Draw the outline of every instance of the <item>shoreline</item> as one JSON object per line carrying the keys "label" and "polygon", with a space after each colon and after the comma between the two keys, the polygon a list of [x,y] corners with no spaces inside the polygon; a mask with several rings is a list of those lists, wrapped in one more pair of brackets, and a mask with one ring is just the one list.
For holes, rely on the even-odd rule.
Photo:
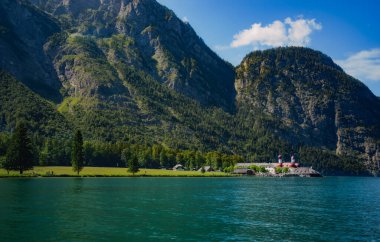
{"label": "shoreline", "polygon": [[[41,176],[37,175],[39,176],[0,176],[0,180],[3,179],[32,179],[53,178],[51,179],[58,178],[323,178],[323,176],[316,177],[300,176],[264,176],[256,175],[252,176],[240,175],[228,175],[222,176],[218,175],[212,176],[185,176],[187,175],[181,176],[169,176],[171,175],[165,176],[145,175],[126,176],[92,175],[76,176],[68,175],[46,176]],[[344,177],[350,177],[348,176],[341,176]]]}
{"label": "shoreline", "polygon": [[121,178],[136,177],[237,177],[237,175],[221,172],[207,172],[203,173],[196,171],[176,171],[172,170],[152,169],[140,169],[140,171],[134,174],[128,172],[126,167],[121,168],[113,167],[84,167],[78,176],[75,172],[74,173],[71,166],[54,166],[50,167],[44,166],[37,166],[32,170],[24,171],[24,174],[20,174],[16,171],[10,171],[9,175],[5,169],[0,169],[0,178],[48,178],[71,177],[75,178],[108,177],[117,177]]}
{"label": "shoreline", "polygon": [[18,176],[12,175],[8,176],[0,176],[0,179],[15,178],[230,178],[243,177],[245,176],[237,175],[212,175],[206,176],[198,175],[200,176],[194,175],[172,175],[174,176],[168,175],[124,175],[126,176],[120,175],[81,175],[77,176],[73,175],[56,175],[52,176],[38,175],[33,176],[25,175],[27,176],[22,175]]}
{"label": "shoreline", "polygon": [[85,167],[78,176],[69,166],[40,167],[40,166],[33,169],[34,170],[24,171],[24,174],[20,174],[16,171],[12,171],[8,174],[4,169],[0,169],[0,179],[13,178],[129,178],[158,177],[169,178],[171,177],[176,178],[188,178],[192,177],[201,178],[246,177],[270,177],[274,178],[291,177],[323,177],[317,172],[318,176],[314,176],[310,173],[306,174],[297,174],[291,173],[285,174],[257,173],[253,175],[239,174],[220,172],[208,172],[202,173],[198,171],[181,171],[157,169],[140,169],[140,171],[134,174],[128,172],[127,168],[105,167]]}

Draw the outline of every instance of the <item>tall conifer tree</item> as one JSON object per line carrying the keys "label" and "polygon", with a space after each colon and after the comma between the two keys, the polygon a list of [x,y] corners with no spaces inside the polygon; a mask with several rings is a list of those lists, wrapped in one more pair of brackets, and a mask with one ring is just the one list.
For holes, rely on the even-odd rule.
{"label": "tall conifer tree", "polygon": [[78,176],[83,167],[84,163],[83,141],[83,138],[81,133],[78,129],[75,133],[74,138],[72,144],[72,153],[71,162],[74,172],[77,172]]}
{"label": "tall conifer tree", "polygon": [[135,155],[129,159],[128,164],[128,171],[131,173],[133,173],[133,175],[139,171],[139,164],[138,159]]}
{"label": "tall conifer tree", "polygon": [[19,123],[16,128],[11,140],[11,142],[7,152],[5,164],[3,165],[5,169],[10,170],[18,170],[22,175],[24,171],[28,170],[33,169],[33,150],[31,141],[28,135],[27,129],[24,123]]}

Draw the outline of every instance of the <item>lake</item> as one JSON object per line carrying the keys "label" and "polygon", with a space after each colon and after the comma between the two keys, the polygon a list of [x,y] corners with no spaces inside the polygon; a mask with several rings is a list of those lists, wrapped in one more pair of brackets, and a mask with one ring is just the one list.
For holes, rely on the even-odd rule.
{"label": "lake", "polygon": [[339,177],[309,178],[271,178],[243,177],[241,178],[62,178],[0,179],[1,198],[0,203],[0,241],[182,241],[250,241],[254,240],[295,241],[327,241],[380,240],[380,178]]}

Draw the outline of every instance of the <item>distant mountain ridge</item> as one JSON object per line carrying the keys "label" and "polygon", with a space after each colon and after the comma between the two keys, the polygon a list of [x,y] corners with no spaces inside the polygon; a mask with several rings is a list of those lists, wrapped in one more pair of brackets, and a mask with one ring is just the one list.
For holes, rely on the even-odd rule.
{"label": "distant mountain ridge", "polygon": [[[379,171],[380,151],[380,100],[361,82],[349,76],[327,56],[311,49],[295,47],[280,48],[250,53],[236,69],[216,55],[196,34],[189,24],[182,21],[170,10],[153,0],[30,0],[5,0],[0,3],[0,13],[6,17],[0,19],[0,64],[2,85],[21,101],[12,104],[4,91],[0,93],[5,105],[0,105],[0,131],[9,132],[15,124],[13,109],[34,121],[32,130],[43,136],[68,136],[73,129],[78,128],[83,131],[85,138],[110,142],[122,141],[134,143],[161,144],[175,149],[212,150],[243,155],[248,159],[256,161],[273,161],[279,152],[296,152],[303,147],[308,147],[343,157],[354,157],[354,161],[375,173]],[[47,110],[46,114],[38,112],[28,113],[21,102],[31,102],[32,106]],[[34,101],[17,96],[18,89]],[[38,128],[38,117],[43,117],[44,123]],[[8,86],[10,79],[14,84],[20,81],[26,85],[16,84]]]}

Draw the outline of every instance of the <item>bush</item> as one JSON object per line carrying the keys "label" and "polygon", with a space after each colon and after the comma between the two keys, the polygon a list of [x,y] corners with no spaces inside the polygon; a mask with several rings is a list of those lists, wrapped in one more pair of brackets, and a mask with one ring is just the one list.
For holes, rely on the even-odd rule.
{"label": "bush", "polygon": [[282,173],[288,173],[290,169],[287,167],[281,168],[283,167],[277,167],[276,166],[275,171],[277,174]]}
{"label": "bush", "polygon": [[276,167],[275,170],[276,173],[279,174],[277,173],[282,173],[282,168],[280,167]]}
{"label": "bush", "polygon": [[252,165],[247,168],[250,169],[256,172],[259,172],[260,168],[259,167],[255,165]]}
{"label": "bush", "polygon": [[265,168],[264,166],[260,166],[259,168],[259,172],[266,173],[268,172]]}
{"label": "bush", "polygon": [[229,173],[233,172],[235,168],[234,166],[228,166],[230,167],[225,167],[224,170],[224,172]]}

